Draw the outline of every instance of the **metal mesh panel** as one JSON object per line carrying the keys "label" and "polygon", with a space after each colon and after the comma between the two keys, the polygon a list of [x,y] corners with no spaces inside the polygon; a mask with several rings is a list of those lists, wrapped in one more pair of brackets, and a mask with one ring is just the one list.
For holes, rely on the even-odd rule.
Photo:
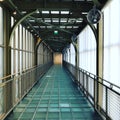
{"label": "metal mesh panel", "polygon": [[[0,98],[1,96],[0,105],[0,114],[4,113],[3,112],[3,108],[5,108],[6,111],[9,112],[13,109],[13,106],[17,104],[22,97],[24,97],[31,88],[38,80],[49,68],[52,64],[51,62],[49,63],[48,63],[42,66],[30,69],[17,74],[8,76],[4,79],[2,80],[5,82],[0,83]],[[4,106],[6,104],[5,102],[3,106],[3,101],[6,99],[10,102],[7,102],[7,106]],[[6,90],[7,90],[12,94],[6,94]],[[5,89],[4,96],[3,95],[3,89]],[[43,68],[45,69],[42,69]],[[4,115],[3,116],[4,118]]]}
{"label": "metal mesh panel", "polygon": [[0,114],[4,113],[3,112],[3,90],[4,89],[0,88]]}
{"label": "metal mesh panel", "polygon": [[83,72],[80,71],[80,83],[83,87]]}
{"label": "metal mesh panel", "polygon": [[106,88],[107,87],[103,86],[103,102],[102,107],[105,112],[106,112]]}
{"label": "metal mesh panel", "polygon": [[88,75],[84,74],[84,88],[86,91],[87,87],[87,76]]}
{"label": "metal mesh panel", "polygon": [[[109,82],[101,78],[86,71],[82,69],[77,70],[79,71],[80,81],[79,79],[80,83],[80,86],[84,86],[82,87],[81,87],[84,93],[89,100],[101,114],[102,115],[107,119],[118,120],[119,120],[120,116],[120,87]],[[72,66],[71,64],[67,63],[66,62],[67,66]],[[101,109],[98,109],[99,108]]]}
{"label": "metal mesh panel", "polygon": [[94,79],[90,77],[88,77],[88,91],[91,96],[94,97]]}
{"label": "metal mesh panel", "polygon": [[120,118],[120,95],[116,94],[116,93],[109,89],[107,90],[108,94],[108,99],[107,97],[108,101],[107,105],[108,103],[108,115],[114,120],[119,120]]}
{"label": "metal mesh panel", "polygon": [[81,91],[78,91],[77,86],[64,71],[60,66],[53,66],[38,82],[32,89],[25,97],[17,106],[10,115],[7,120],[19,119],[22,120],[26,119],[27,120],[31,119],[34,120],[89,120],[87,119],[91,120],[95,119],[96,120],[102,120],[100,116],[96,113],[85,97]]}

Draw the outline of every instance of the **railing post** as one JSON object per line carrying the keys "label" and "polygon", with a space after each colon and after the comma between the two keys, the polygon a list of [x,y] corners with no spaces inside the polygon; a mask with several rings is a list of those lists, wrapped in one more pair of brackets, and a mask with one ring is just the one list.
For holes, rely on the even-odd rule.
{"label": "railing post", "polygon": [[94,76],[94,108],[97,109],[98,109],[98,104],[99,98],[99,94],[98,81],[98,77],[96,76]]}
{"label": "railing post", "polygon": [[101,106],[102,108],[103,102],[103,86],[98,82],[103,82],[102,79],[99,79],[104,77],[103,76],[103,63],[104,49],[104,43],[103,39],[104,41],[103,36],[103,14],[101,18],[101,19],[98,24],[97,29],[98,36],[97,41],[97,50],[96,54],[97,60],[97,68],[96,73],[97,71],[97,76],[100,78],[97,79],[98,83],[97,84],[98,88],[97,86],[98,91],[97,89],[98,93],[97,92],[98,95],[98,107],[99,111]]}
{"label": "railing post", "polygon": [[106,120],[107,120],[108,112],[108,93],[107,86],[105,90],[106,92]]}
{"label": "railing post", "polygon": [[[13,81],[11,81],[12,85],[12,94],[13,92],[12,97],[12,105],[14,105],[15,101],[16,88],[14,87],[16,87],[15,84],[15,77],[16,76],[12,75],[11,79],[13,79]],[[8,82],[8,84],[9,84],[9,83]]]}
{"label": "railing post", "polygon": [[88,99],[88,76],[86,72],[86,95]]}

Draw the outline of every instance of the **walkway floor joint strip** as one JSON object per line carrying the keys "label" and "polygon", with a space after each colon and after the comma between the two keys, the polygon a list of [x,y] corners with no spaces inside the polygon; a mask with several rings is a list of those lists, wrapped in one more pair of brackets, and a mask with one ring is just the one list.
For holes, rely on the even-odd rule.
{"label": "walkway floor joint strip", "polygon": [[96,113],[85,97],[82,92],[78,90],[77,86],[76,86],[68,75],[65,71],[63,67],[59,65],[55,65],[51,67],[51,68],[39,81],[26,96],[16,107],[13,111],[6,119],[7,120],[102,120],[100,116]]}

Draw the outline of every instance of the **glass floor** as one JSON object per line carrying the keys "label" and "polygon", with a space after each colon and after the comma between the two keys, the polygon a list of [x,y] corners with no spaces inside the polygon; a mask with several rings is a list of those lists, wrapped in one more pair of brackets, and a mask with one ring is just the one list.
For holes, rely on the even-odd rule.
{"label": "glass floor", "polygon": [[15,108],[13,111],[5,120],[102,120],[100,116],[96,113],[92,107],[86,99],[82,93],[83,92],[78,91],[77,87],[62,67],[58,65],[54,66],[51,67],[51,68],[39,81],[26,96]]}

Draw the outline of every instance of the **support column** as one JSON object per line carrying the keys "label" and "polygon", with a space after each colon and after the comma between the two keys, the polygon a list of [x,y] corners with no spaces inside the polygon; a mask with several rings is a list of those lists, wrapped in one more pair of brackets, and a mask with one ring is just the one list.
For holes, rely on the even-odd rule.
{"label": "support column", "polygon": [[[11,22],[11,17],[9,11],[6,9],[4,9],[4,46],[5,44],[4,53],[4,76],[7,76],[11,74],[11,47],[9,47],[9,38],[10,34]],[[12,94],[13,96],[12,91],[12,83],[8,83],[8,85],[7,83],[3,90],[4,92],[4,112],[7,112],[12,106]],[[6,82],[8,79],[10,78],[6,79]]]}
{"label": "support column", "polygon": [[75,42],[72,43],[75,49],[75,61],[76,73],[76,79],[79,84],[79,69],[78,71],[79,63],[79,47],[78,40],[75,44]]}
{"label": "support column", "polygon": [[78,43],[74,43],[76,42],[72,43],[74,47],[75,51],[75,67],[78,67],[79,65],[79,56],[78,47]]}
{"label": "support column", "polygon": [[43,64],[45,64],[45,45],[43,43]]}
{"label": "support column", "polygon": [[69,59],[68,57],[70,64],[71,62],[71,49],[69,47]]}
{"label": "support column", "polygon": [[[103,36],[104,38],[103,31],[103,25],[104,27],[103,22],[103,15],[102,17],[98,24],[98,30],[97,28],[98,36],[97,51],[97,76],[100,76],[98,77],[103,78],[103,64],[104,50],[104,41],[102,40],[104,40]],[[98,84],[98,105],[101,106],[102,106],[103,96],[103,88],[101,84]],[[100,82],[104,82],[100,79],[99,80]]]}

